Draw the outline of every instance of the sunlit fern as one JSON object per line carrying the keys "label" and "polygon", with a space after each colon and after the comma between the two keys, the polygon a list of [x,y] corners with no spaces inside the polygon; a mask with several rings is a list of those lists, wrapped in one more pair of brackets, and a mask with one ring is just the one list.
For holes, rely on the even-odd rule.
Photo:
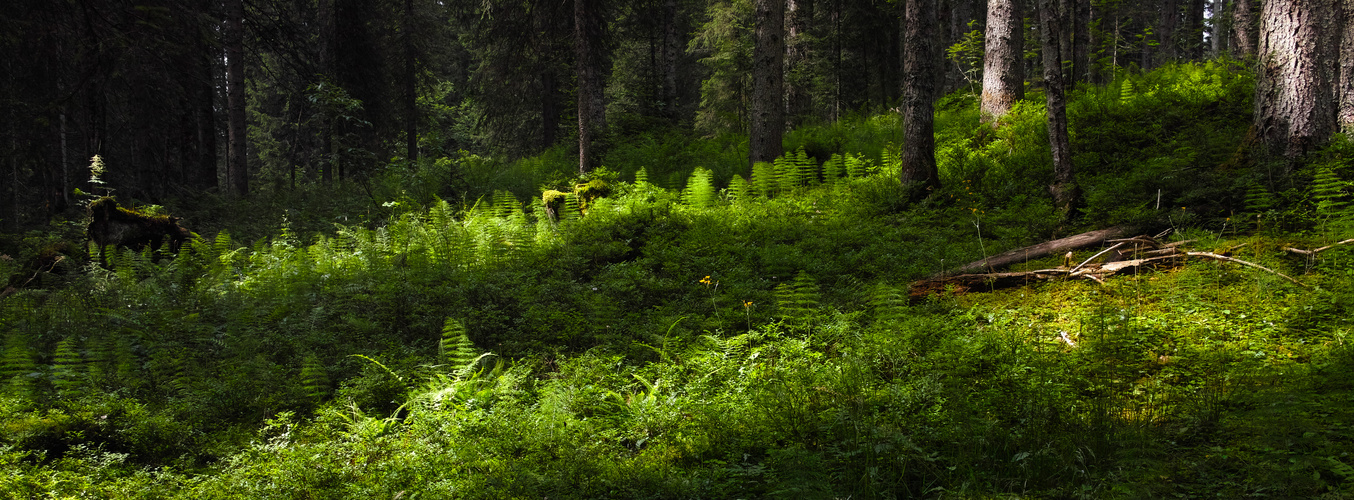
{"label": "sunlit fern", "polygon": [[711,206],[715,200],[715,189],[713,185],[713,172],[707,169],[697,167],[688,179],[687,185],[682,194],[683,201],[686,205],[698,208],[705,208]]}
{"label": "sunlit fern", "polygon": [[753,166],[750,184],[756,195],[763,197],[770,197],[776,189],[776,169],[773,163],[765,162],[756,162]]}
{"label": "sunlit fern", "polygon": [[1342,180],[1329,165],[1318,168],[1310,188],[1312,198],[1316,203],[1316,214],[1321,218],[1327,229],[1341,235],[1347,231],[1354,228],[1354,212],[1348,199],[1350,183]]}
{"label": "sunlit fern", "polygon": [[823,165],[823,178],[825,183],[831,184],[844,175],[846,171],[846,161],[842,154],[834,153]]}
{"label": "sunlit fern", "polygon": [[481,355],[470,340],[463,324],[454,318],[447,318],[444,322],[439,343],[439,357],[444,365],[451,366],[458,376],[463,376],[469,373],[474,367]]}
{"label": "sunlit fern", "polygon": [[6,339],[2,362],[3,371],[0,371],[11,391],[23,394],[28,393],[33,387],[37,370],[37,364],[34,356],[29,347],[29,342],[27,337],[18,333],[10,333]]}
{"label": "sunlit fern", "polygon": [[734,175],[731,179],[728,187],[726,191],[726,195],[729,201],[737,201],[747,199],[751,193],[751,187],[743,177],[739,175]]}

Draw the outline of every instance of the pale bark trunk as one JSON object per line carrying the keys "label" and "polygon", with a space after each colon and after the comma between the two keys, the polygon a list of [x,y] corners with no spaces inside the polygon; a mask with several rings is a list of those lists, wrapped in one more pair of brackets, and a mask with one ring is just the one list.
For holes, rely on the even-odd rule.
{"label": "pale bark trunk", "polygon": [[1232,15],[1232,34],[1231,41],[1234,55],[1239,58],[1254,56],[1256,52],[1256,37],[1254,27],[1253,0],[1234,0]]}
{"label": "pale bark trunk", "polygon": [[1340,104],[1337,122],[1339,127],[1345,134],[1354,135],[1354,0],[1342,0],[1344,18],[1342,23],[1340,63],[1340,83],[1339,92]]}
{"label": "pale bark trunk", "polygon": [[901,162],[900,182],[905,186],[923,187],[930,189],[939,187],[939,176],[934,153],[934,106],[937,70],[940,60],[936,35],[936,0],[905,0],[904,60],[903,117],[904,138]]}
{"label": "pale bark trunk", "polygon": [[1024,97],[1023,44],[1023,18],[1019,0],[989,0],[988,5],[982,98],[980,110],[983,122],[996,124],[1009,112],[1014,103]]}
{"label": "pale bark trunk", "polygon": [[1262,7],[1259,42],[1254,124],[1256,137],[1264,143],[1270,153],[1294,158],[1324,143],[1335,130],[1335,112],[1333,87],[1338,36],[1335,27],[1337,5],[1335,0],[1266,0]]}
{"label": "pale bark trunk", "polygon": [[750,165],[757,162],[770,162],[782,154],[782,140],[785,123],[783,98],[784,92],[783,73],[785,0],[755,0],[755,42],[753,54],[752,83],[750,110]]}
{"label": "pale bark trunk", "polygon": [[1066,216],[1072,211],[1079,202],[1080,194],[1076,184],[1070,149],[1070,139],[1068,133],[1065,105],[1064,85],[1060,62],[1057,57],[1060,52],[1058,35],[1061,31],[1058,22],[1060,17],[1056,11],[1056,0],[1039,0],[1040,35],[1042,41],[1048,129],[1054,174],[1053,184],[1048,186],[1056,207]]}

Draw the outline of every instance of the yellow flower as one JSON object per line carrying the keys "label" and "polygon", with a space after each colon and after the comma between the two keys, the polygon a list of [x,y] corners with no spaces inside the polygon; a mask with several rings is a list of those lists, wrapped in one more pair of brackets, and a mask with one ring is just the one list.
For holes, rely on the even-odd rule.
{"label": "yellow flower", "polygon": [[749,308],[754,303],[751,301],[745,301],[745,303],[743,304],[745,308]]}

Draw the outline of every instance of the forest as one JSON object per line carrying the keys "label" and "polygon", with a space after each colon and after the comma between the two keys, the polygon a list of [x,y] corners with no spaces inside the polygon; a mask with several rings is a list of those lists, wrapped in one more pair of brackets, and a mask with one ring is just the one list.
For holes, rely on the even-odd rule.
{"label": "forest", "polygon": [[1354,0],[14,0],[0,16],[0,497],[20,499],[113,498],[1354,498],[1354,269]]}

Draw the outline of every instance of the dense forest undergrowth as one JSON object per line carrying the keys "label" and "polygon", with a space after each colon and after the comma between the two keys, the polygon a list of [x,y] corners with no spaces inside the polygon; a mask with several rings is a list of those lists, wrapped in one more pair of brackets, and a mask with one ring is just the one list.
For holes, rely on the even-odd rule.
{"label": "dense forest undergrowth", "polygon": [[[648,133],[617,140],[602,170],[579,180],[564,149],[511,163],[469,155],[395,165],[364,183],[266,192],[247,202],[203,199],[167,204],[202,236],[172,259],[122,250],[100,266],[80,248],[80,219],[5,240],[0,272],[29,280],[0,300],[5,389],[0,400],[0,491],[13,498],[790,497],[1347,497],[1354,493],[1354,348],[1354,252],[1348,244],[1306,257],[1284,248],[1315,248],[1352,236],[1352,146],[1345,137],[1296,163],[1246,154],[1254,82],[1237,64],[1218,61],[1123,75],[1107,86],[1081,86],[1068,99],[1075,160],[1087,203],[1072,221],[1060,221],[1044,188],[1052,178],[1041,96],[1033,92],[997,130],[981,125],[972,95],[946,96],[937,113],[937,155],[944,187],[915,204],[898,187],[897,115],[864,115],[788,133],[785,159],[745,174],[745,140]],[[908,302],[907,283],[1011,248],[1110,225],[1127,225],[1284,272],[1306,288],[1262,271],[1222,262],[1188,262],[1169,270],[1094,282],[1063,282]],[[24,265],[45,253],[63,256],[34,280]],[[1021,264],[1030,269],[1060,265],[1052,258]]]}

